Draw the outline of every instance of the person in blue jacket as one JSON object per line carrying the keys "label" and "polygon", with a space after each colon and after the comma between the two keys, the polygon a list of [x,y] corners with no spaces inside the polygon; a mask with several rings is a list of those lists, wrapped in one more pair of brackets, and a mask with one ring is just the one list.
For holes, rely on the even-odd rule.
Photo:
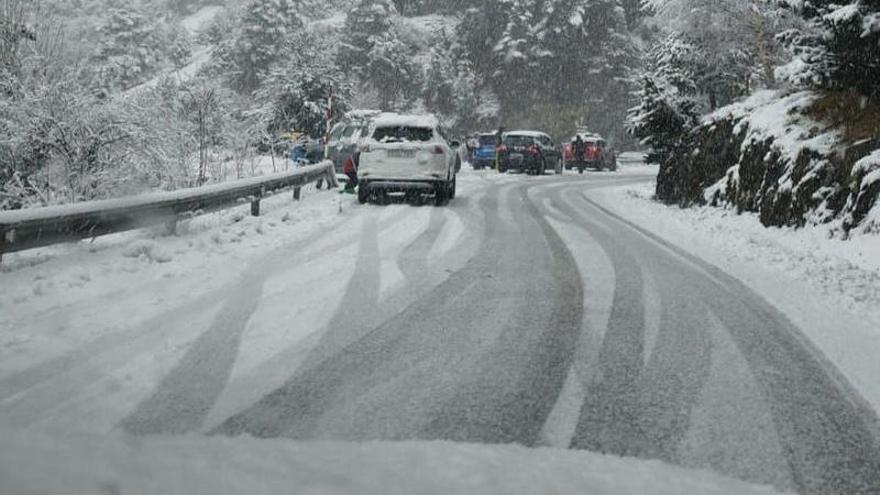
{"label": "person in blue jacket", "polygon": [[306,148],[304,144],[298,142],[293,145],[289,150],[289,159],[295,167],[307,162],[307,152]]}

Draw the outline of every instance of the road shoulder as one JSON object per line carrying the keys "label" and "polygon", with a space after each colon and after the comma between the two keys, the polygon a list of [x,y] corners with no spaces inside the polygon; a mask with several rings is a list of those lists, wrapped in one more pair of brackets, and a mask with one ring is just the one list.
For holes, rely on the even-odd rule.
{"label": "road shoulder", "polygon": [[723,270],[743,282],[783,312],[824,355],[837,367],[875,411],[880,411],[880,383],[875,378],[880,375],[880,327],[880,237],[869,237],[848,241],[827,238],[822,228],[811,228],[800,230],[763,228],[754,216],[716,208],[682,209],[663,205],[652,200],[653,183],[612,187],[587,192],[587,196],[621,217]]}

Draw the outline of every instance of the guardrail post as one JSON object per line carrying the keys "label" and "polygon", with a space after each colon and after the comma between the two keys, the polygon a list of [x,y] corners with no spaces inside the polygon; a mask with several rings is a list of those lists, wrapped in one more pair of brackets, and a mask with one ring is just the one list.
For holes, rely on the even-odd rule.
{"label": "guardrail post", "polygon": [[251,215],[256,217],[260,217],[260,203],[261,199],[264,195],[265,191],[265,186],[253,197],[251,204]]}
{"label": "guardrail post", "polygon": [[172,236],[177,235],[177,231],[178,219],[177,215],[172,215],[174,216],[169,217],[165,224],[166,228],[167,235]]}
{"label": "guardrail post", "polygon": [[334,165],[330,164],[327,169],[326,178],[328,185],[328,189],[337,188],[340,186],[336,178],[336,174]]}
{"label": "guardrail post", "polygon": [[298,186],[293,188],[293,200],[298,202],[301,198],[301,187]]}

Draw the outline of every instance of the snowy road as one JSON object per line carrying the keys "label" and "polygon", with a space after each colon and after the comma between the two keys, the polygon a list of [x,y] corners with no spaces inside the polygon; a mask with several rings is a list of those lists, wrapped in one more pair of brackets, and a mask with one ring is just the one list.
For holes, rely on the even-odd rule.
{"label": "snowy road", "polygon": [[[490,173],[462,176],[460,196],[447,208],[350,205],[342,219],[308,239],[279,245],[243,265],[237,275],[190,287],[184,297],[164,303],[162,311],[53,357],[0,375],[0,426],[18,428],[83,427],[97,431],[121,430],[135,434],[204,434],[330,440],[446,440],[564,447],[652,459],[716,471],[732,477],[805,493],[876,493],[880,488],[880,453],[877,416],[784,316],[738,280],[621,219],[590,199],[593,190],[652,179],[640,174],[546,177],[498,176]],[[72,306],[61,304],[49,318],[54,322],[76,317]],[[175,280],[151,281],[153,292],[174,291]],[[135,310],[139,298],[129,296],[116,311]]]}

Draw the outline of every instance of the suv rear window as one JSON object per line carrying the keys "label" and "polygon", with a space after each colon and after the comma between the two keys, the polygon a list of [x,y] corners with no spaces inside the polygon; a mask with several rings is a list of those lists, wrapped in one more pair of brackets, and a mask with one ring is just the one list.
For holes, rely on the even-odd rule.
{"label": "suv rear window", "polygon": [[341,138],[345,130],[345,126],[341,124],[337,124],[332,130],[328,139],[332,141],[338,140]]}
{"label": "suv rear window", "polygon": [[354,133],[362,126],[355,124],[351,124],[346,127],[342,135],[343,137],[348,138],[354,135]]}
{"label": "suv rear window", "polygon": [[535,137],[527,136],[522,136],[514,135],[505,137],[504,143],[509,146],[528,146],[536,143]]}
{"label": "suv rear window", "polygon": [[496,138],[493,134],[488,136],[479,136],[478,141],[481,146],[494,145],[496,142]]}
{"label": "suv rear window", "polygon": [[380,142],[392,142],[419,141],[423,142],[430,141],[433,137],[433,129],[424,127],[400,126],[395,127],[377,127],[373,134],[373,139]]}

